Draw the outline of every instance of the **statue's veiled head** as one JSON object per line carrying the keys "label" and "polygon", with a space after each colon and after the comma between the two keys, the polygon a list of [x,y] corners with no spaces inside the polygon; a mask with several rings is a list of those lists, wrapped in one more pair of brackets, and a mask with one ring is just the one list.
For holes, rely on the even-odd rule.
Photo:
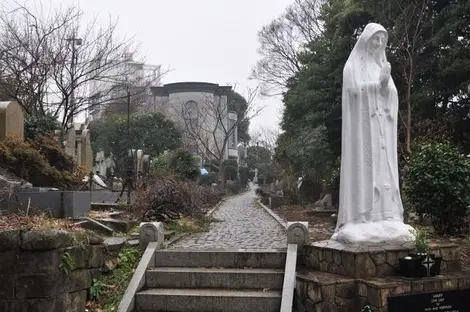
{"label": "statue's veiled head", "polygon": [[375,55],[375,54],[384,50],[387,43],[387,34],[382,31],[378,31],[372,35],[369,39],[367,43],[367,50],[370,54]]}
{"label": "statue's veiled head", "polygon": [[381,64],[386,61],[385,50],[388,40],[388,33],[382,25],[375,23],[368,23],[359,37],[357,42],[348,60],[351,62],[355,62],[364,58],[370,60],[375,60],[376,63],[381,65]]}

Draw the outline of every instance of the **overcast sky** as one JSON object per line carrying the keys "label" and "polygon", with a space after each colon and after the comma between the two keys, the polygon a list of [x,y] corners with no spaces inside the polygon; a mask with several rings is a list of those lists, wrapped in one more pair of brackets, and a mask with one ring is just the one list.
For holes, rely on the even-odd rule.
{"label": "overcast sky", "polygon": [[[258,44],[257,33],[263,26],[282,13],[293,0],[45,0],[22,0],[18,2],[39,2],[56,7],[77,3],[86,14],[87,20],[97,16],[98,20],[107,23],[110,17],[119,20],[118,34],[123,36],[134,37],[140,44],[140,56],[145,57],[145,61],[150,64],[161,65],[172,70],[164,77],[163,83],[183,81],[201,81],[217,83],[221,85],[236,85],[236,91],[244,95],[247,88],[256,86],[257,82],[248,79],[252,69],[259,57],[257,53]],[[277,128],[281,115],[282,103],[280,98],[258,99],[256,104],[267,107],[252,121],[250,132],[254,132],[261,127]]]}

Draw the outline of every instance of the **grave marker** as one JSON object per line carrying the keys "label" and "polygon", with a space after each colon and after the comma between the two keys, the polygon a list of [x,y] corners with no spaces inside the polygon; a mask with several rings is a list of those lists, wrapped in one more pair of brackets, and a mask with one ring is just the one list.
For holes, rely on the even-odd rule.
{"label": "grave marker", "polygon": [[470,289],[465,289],[459,290],[438,292],[411,294],[389,297],[388,300],[388,312],[402,312],[406,311],[419,312],[431,312],[435,311],[442,312],[460,312],[469,311],[470,301]]}

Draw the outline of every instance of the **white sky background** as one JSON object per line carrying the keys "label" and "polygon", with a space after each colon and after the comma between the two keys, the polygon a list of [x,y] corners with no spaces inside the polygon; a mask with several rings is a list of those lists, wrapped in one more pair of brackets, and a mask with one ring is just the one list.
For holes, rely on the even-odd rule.
{"label": "white sky background", "polygon": [[[51,6],[56,8],[77,2],[85,14],[85,18],[90,20],[95,17],[104,24],[111,18],[119,20],[118,36],[134,37],[140,44],[139,56],[144,58],[146,63],[158,65],[172,70],[163,78],[163,83],[186,81],[199,81],[217,83],[221,85],[235,85],[238,92],[246,96],[246,88],[255,88],[258,82],[248,79],[252,69],[259,57],[257,53],[258,44],[257,33],[263,26],[282,13],[293,0],[44,0],[20,0],[19,3],[41,3],[46,7]],[[250,132],[253,133],[262,127],[266,128],[277,129],[280,120],[283,105],[280,97],[257,98],[256,105],[265,107],[261,114],[251,121]]]}

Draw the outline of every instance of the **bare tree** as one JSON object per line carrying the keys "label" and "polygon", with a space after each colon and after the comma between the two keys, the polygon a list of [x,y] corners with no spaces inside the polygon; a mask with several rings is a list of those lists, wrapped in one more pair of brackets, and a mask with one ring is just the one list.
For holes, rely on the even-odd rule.
{"label": "bare tree", "polygon": [[[238,127],[244,122],[251,119],[260,113],[262,109],[255,107],[254,102],[258,89],[254,90],[248,90],[246,98],[248,104],[244,113],[238,114],[227,109],[233,105],[228,103],[225,96],[206,96],[204,101],[198,103],[191,101],[185,103],[181,103],[181,107],[176,108],[179,119],[183,129],[183,136],[185,141],[188,142],[190,147],[197,148],[197,152],[205,159],[217,160],[220,181],[224,186],[224,160],[227,155],[227,151],[230,144],[236,143],[236,132]],[[237,149],[236,145],[230,147]]]}
{"label": "bare tree", "polygon": [[406,119],[402,118],[405,131],[406,152],[411,155],[412,129],[412,112],[413,108],[412,97],[412,90],[415,78],[418,74],[417,59],[429,42],[425,40],[423,36],[424,32],[433,27],[431,20],[432,18],[432,12],[429,7],[432,0],[409,0],[401,2],[397,1],[401,13],[397,22],[399,26],[394,28],[393,34],[396,44],[396,50],[397,59],[401,66],[405,83],[406,115]]}
{"label": "bare tree", "polygon": [[5,69],[0,77],[0,81],[8,96],[18,101],[28,114],[51,115],[59,119],[65,130],[70,126],[75,116],[95,106],[102,105],[115,100],[115,86],[124,83],[122,78],[132,76],[134,68],[127,66],[128,60],[126,54],[134,51],[133,41],[125,38],[117,39],[115,33],[117,21],[110,21],[108,25],[101,27],[96,19],[87,24],[83,22],[83,11],[73,6],[44,14],[41,9],[36,13],[27,7],[19,5],[2,13],[0,19],[0,42],[6,52],[2,52],[1,67]]}
{"label": "bare tree", "polygon": [[252,142],[255,142],[256,144],[265,148],[271,152],[273,155],[277,144],[278,136],[279,138],[280,133],[279,129],[266,128],[262,128],[259,130],[253,135]]}
{"label": "bare tree", "polygon": [[296,0],[293,4],[289,6],[283,14],[261,29],[258,34],[258,39],[260,43],[260,47],[257,52],[262,56],[252,71],[250,78],[259,80],[261,83],[261,93],[266,96],[279,94],[283,91],[287,84],[289,79],[293,76],[301,69],[301,65],[299,61],[299,53],[301,53],[307,44],[319,35],[322,29],[322,23],[320,19],[320,9],[325,0]]}

